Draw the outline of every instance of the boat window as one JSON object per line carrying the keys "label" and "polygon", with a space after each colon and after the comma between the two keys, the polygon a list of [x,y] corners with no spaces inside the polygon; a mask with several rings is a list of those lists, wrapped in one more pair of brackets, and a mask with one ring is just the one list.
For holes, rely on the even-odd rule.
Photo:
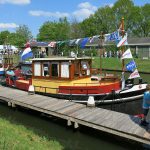
{"label": "boat window", "polygon": [[34,76],[41,76],[41,66],[40,62],[35,62],[34,65]]}
{"label": "boat window", "polygon": [[59,64],[57,63],[53,64],[51,66],[51,75],[54,77],[58,77],[59,75]]}
{"label": "boat window", "polygon": [[69,62],[62,62],[61,65],[61,77],[65,78],[69,78]]}
{"label": "boat window", "polygon": [[49,63],[47,62],[48,63],[44,63],[42,69],[43,67],[42,76],[49,76]]}
{"label": "boat window", "polygon": [[82,71],[82,75],[90,75],[90,70],[89,63],[86,61],[81,61],[81,65],[82,69],[81,67]]}

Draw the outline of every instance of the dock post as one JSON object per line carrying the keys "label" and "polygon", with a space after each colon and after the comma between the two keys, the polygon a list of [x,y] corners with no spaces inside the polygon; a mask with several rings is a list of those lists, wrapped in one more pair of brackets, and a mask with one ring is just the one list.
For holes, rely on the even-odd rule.
{"label": "dock post", "polygon": [[67,120],[67,125],[69,126],[73,125],[72,124],[71,120]]}
{"label": "dock post", "polygon": [[15,103],[12,102],[11,105],[14,109],[16,107]]}
{"label": "dock post", "polygon": [[79,126],[80,125],[76,122],[74,122],[74,127],[76,130]]}
{"label": "dock post", "polygon": [[8,106],[12,106],[11,102],[9,100],[8,105]]}

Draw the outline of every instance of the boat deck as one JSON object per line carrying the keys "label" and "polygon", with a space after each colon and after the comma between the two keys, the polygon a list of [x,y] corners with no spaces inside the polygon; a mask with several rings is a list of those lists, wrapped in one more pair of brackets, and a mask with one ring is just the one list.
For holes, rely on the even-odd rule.
{"label": "boat deck", "polygon": [[149,144],[150,146],[150,125],[146,127],[141,126],[139,125],[140,119],[136,117],[129,115],[104,109],[95,107],[93,108],[88,107],[82,104],[74,103],[69,101],[57,99],[40,95],[35,94],[31,95],[27,92],[7,87],[0,86],[0,98],[1,102],[6,102],[10,106],[15,107],[19,106],[34,110],[43,113],[60,118],[66,120],[67,125],[74,125],[75,128],[79,127],[79,125],[83,125],[101,131],[121,137],[142,143]]}

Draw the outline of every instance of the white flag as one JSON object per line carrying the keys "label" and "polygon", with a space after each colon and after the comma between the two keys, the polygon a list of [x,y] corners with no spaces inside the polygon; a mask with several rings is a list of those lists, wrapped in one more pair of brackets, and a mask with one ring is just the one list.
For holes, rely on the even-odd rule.
{"label": "white flag", "polygon": [[134,69],[136,70],[132,73],[131,74],[129,77],[129,79],[136,78],[140,77],[140,76],[137,69]]}
{"label": "white flag", "polygon": [[124,45],[128,45],[127,40],[127,32],[124,37],[121,39],[117,45],[117,47],[123,46]]}
{"label": "white flag", "polygon": [[122,55],[121,59],[129,58],[133,58],[132,55],[130,48],[126,50]]}
{"label": "white flag", "polygon": [[56,46],[56,42],[54,41],[51,42],[47,45],[50,47],[55,47]]}
{"label": "white flag", "polygon": [[80,40],[82,39],[77,39],[75,43],[76,44],[78,45]]}

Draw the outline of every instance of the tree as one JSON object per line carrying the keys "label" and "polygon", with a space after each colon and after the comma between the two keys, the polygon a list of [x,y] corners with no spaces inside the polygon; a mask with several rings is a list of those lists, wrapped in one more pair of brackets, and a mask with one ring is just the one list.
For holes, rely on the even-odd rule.
{"label": "tree", "polygon": [[91,15],[90,17],[82,21],[80,24],[83,34],[83,38],[84,37],[92,36],[97,34],[97,25],[98,27],[97,21],[94,17],[94,16]]}
{"label": "tree", "polygon": [[39,34],[37,36],[37,40],[42,41],[49,41],[54,40],[56,41],[61,40],[65,40],[69,38],[70,30],[70,25],[67,20],[67,18],[60,18],[58,22],[54,22],[56,21],[52,22],[48,21],[43,24],[40,28],[39,30]]}
{"label": "tree", "polygon": [[140,23],[141,23],[141,36],[147,37],[150,36],[150,4],[145,4],[142,8],[141,6],[141,11],[142,19]]}
{"label": "tree", "polygon": [[71,27],[70,32],[70,39],[75,39],[79,38],[83,36],[83,30],[82,30],[80,25],[76,18],[74,18],[71,24],[71,25],[70,29]]}
{"label": "tree", "polygon": [[112,31],[116,30],[114,25],[115,23],[113,22],[114,18],[113,12],[111,7],[110,6],[107,6],[100,8],[96,11],[94,15],[95,21],[96,24],[95,24],[97,27],[97,34],[100,34],[101,32],[105,33],[114,32]]}
{"label": "tree", "polygon": [[0,33],[0,43],[1,45],[6,44],[8,43],[10,36],[10,32],[8,31],[3,31],[1,32]]}
{"label": "tree", "polygon": [[24,46],[24,44],[28,41],[30,41],[33,37],[31,32],[27,26],[26,25],[23,25],[19,26],[16,30],[16,35],[13,36],[15,36],[16,44],[14,44],[20,47]]}

